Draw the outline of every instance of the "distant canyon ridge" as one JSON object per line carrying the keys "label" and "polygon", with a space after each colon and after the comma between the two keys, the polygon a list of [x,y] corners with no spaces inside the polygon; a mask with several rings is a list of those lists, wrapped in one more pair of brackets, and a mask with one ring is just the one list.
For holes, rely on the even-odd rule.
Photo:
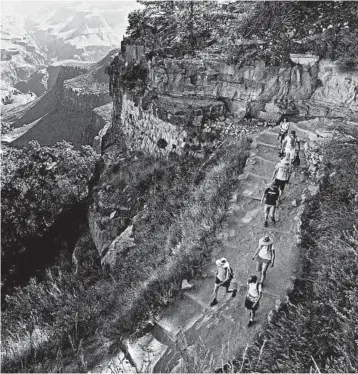
{"label": "distant canyon ridge", "polygon": [[68,63],[82,65],[96,62],[104,57],[112,50],[119,46],[126,29],[128,13],[140,6],[134,1],[62,2],[30,2],[22,3],[6,1],[2,3],[1,26],[1,106],[17,106],[25,104],[42,95],[54,85],[56,76],[48,70],[49,65],[53,71],[58,70],[56,66]]}

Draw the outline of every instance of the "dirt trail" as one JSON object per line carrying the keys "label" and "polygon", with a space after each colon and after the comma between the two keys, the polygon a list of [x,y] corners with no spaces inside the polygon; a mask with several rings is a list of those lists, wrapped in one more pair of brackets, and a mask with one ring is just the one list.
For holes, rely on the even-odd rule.
{"label": "dirt trail", "polygon": [[[189,352],[195,352],[202,357],[206,354],[206,359],[201,370],[208,369],[210,359],[217,368],[237,356],[242,348],[246,346],[267,321],[269,313],[277,304],[287,298],[286,290],[290,285],[291,278],[299,272],[299,252],[296,245],[296,231],[303,208],[300,204],[302,194],[305,189],[314,190],[316,186],[310,186],[302,172],[305,162],[303,147],[301,143],[301,166],[295,170],[291,177],[290,186],[285,193],[281,204],[276,212],[277,224],[270,223],[266,230],[263,225],[264,221],[263,206],[260,202],[261,196],[271,179],[275,164],[279,161],[277,136],[278,128],[262,131],[254,137],[249,158],[243,173],[240,177],[240,184],[232,199],[228,217],[224,223],[223,230],[219,235],[224,245],[213,252],[211,263],[206,270],[208,274],[206,278],[194,281],[193,288],[183,292],[183,297],[175,301],[169,308],[165,310],[153,331],[140,341],[129,346],[130,353],[137,366],[136,370],[140,372],[185,372],[179,353],[190,356]],[[273,238],[276,251],[276,262],[273,268],[269,267],[255,324],[248,328],[248,314],[244,307],[244,301],[246,290],[246,280],[250,274],[255,274],[256,262],[251,259],[260,238],[267,232]],[[235,271],[235,277],[239,284],[239,291],[235,299],[225,294],[225,289],[220,289],[218,299],[219,303],[214,307],[209,306],[211,300],[215,277],[215,260],[225,256]],[[307,130],[303,124],[294,126],[301,141],[314,136],[313,129]],[[299,206],[293,206],[292,200],[297,200]]]}

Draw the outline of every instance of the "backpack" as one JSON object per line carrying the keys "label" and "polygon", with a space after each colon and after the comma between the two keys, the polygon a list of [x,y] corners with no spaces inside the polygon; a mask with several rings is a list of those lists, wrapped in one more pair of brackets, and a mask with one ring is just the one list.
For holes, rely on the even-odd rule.
{"label": "backpack", "polygon": [[294,159],[293,162],[293,166],[299,166],[300,164],[300,159],[298,154],[297,154]]}
{"label": "backpack", "polygon": [[232,267],[230,266],[228,270],[229,272],[229,279],[232,280],[234,276],[234,273]]}

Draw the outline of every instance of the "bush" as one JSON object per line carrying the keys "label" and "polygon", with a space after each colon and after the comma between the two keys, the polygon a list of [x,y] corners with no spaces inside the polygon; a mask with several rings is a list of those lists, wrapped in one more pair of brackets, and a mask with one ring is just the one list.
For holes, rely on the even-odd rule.
{"label": "bush", "polygon": [[[61,142],[51,147],[41,147],[35,140],[20,150],[7,147],[5,155],[6,160],[3,170],[1,192],[2,197],[1,212],[2,238],[2,273],[3,291],[13,282],[16,277],[21,277],[21,263],[29,267],[25,262],[40,252],[37,243],[55,227],[57,221],[73,208],[74,217],[74,221],[78,218],[80,209],[75,208],[88,196],[88,181],[91,175],[96,156],[93,150],[88,146],[75,150],[73,146],[66,142]],[[32,267],[37,262],[44,261],[43,257],[31,263]],[[52,250],[48,248],[45,258]]]}

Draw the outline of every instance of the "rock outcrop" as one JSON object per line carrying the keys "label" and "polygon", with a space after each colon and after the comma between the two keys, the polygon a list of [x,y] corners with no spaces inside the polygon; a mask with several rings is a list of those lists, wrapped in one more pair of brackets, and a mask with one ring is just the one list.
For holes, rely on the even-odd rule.
{"label": "rock outcrop", "polygon": [[[338,117],[356,121],[358,114],[358,73],[341,72],[332,61],[320,60],[315,55],[291,55],[292,65],[284,67],[266,66],[263,61],[258,61],[250,65],[244,66],[230,64],[222,57],[183,58],[179,59],[154,57],[147,61],[142,47],[122,44],[121,54],[112,62],[110,72],[110,91],[113,98],[113,131],[118,127],[123,129],[128,147],[155,154],[166,154],[179,147],[185,137],[193,133],[202,133],[204,127],[210,126],[218,120],[230,116],[239,120],[245,118],[255,118],[260,121],[277,122],[285,115],[301,118],[323,117]],[[143,94],[134,94],[129,92],[121,81],[121,72],[125,71],[129,64],[145,65],[148,73],[145,79]],[[167,146],[161,149],[157,147],[159,139],[164,139]]]}
{"label": "rock outcrop", "polygon": [[104,72],[115,51],[94,65],[65,63],[64,66],[51,68],[51,81],[56,75],[56,82],[49,91],[33,103],[23,116],[15,122],[14,126],[18,127],[38,121],[31,129],[12,143],[16,146],[23,146],[30,140],[36,139],[41,145],[52,145],[59,141],[65,140],[77,144],[88,144],[93,145],[94,139],[100,130],[99,125],[106,125],[106,121],[97,123],[92,112],[94,108],[103,107],[99,112],[103,114],[104,110],[111,113],[111,106],[106,106],[111,100],[108,91],[108,77]]}

